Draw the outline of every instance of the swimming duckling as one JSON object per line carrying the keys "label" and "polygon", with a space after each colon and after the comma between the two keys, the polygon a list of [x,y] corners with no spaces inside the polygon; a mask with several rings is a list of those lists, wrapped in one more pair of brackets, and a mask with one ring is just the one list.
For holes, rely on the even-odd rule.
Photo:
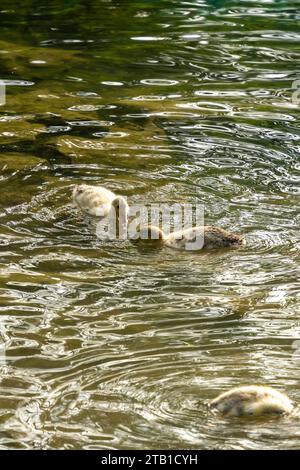
{"label": "swimming duckling", "polygon": [[95,217],[104,217],[108,215],[113,207],[114,210],[123,210],[124,215],[127,219],[128,209],[128,205],[126,201],[122,196],[118,196],[111,191],[101,186],[95,186],[84,184],[74,186],[72,197],[74,205],[78,207],[82,212]]}
{"label": "swimming duckling", "polygon": [[212,249],[230,247],[236,247],[245,245],[245,240],[243,236],[216,227],[210,226],[195,227],[184,230],[171,233],[167,235],[157,226],[148,225],[140,227],[140,239],[145,240],[149,240],[158,244],[167,246],[174,249],[183,250],[199,250],[203,248]]}
{"label": "swimming duckling", "polygon": [[232,389],[220,395],[209,403],[209,408],[217,411],[226,416],[257,416],[269,414],[270,415],[277,415],[290,414],[293,409],[293,405],[287,396],[277,391],[270,387],[252,385],[254,386],[243,386]]}

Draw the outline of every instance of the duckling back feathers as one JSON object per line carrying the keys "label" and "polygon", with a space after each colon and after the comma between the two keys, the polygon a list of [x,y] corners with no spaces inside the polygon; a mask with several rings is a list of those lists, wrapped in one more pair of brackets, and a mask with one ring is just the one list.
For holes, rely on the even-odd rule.
{"label": "duckling back feathers", "polygon": [[103,187],[99,186],[94,186],[83,184],[75,186],[73,193],[73,201],[76,206],[84,212],[92,216],[101,217],[105,217],[109,212],[113,205],[121,199],[124,200],[124,204],[127,206],[126,200],[119,196],[118,196],[111,191]]}
{"label": "duckling back feathers", "polygon": [[245,240],[243,236],[229,232],[220,228],[211,226],[205,226],[201,227],[196,227],[181,231],[172,233],[169,235],[164,237],[164,243],[165,245],[175,249],[179,249],[198,250],[202,248],[213,249],[240,246],[245,245]]}
{"label": "duckling back feathers", "polygon": [[289,414],[293,409],[293,405],[287,396],[269,387],[261,386],[241,386],[228,391],[220,395],[215,399],[210,402],[209,407],[227,416],[247,416],[251,415],[256,416],[267,414],[279,415],[282,414]]}

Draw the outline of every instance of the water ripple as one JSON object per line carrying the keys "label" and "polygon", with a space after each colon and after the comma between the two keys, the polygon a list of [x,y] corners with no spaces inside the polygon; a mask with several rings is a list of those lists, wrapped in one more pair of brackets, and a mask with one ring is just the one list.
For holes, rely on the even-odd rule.
{"label": "water ripple", "polygon": [[[101,0],[101,8],[85,11],[75,5],[63,8],[47,4],[29,17],[11,10],[11,5],[2,4],[0,60],[7,92],[6,104],[0,107],[1,164],[0,239],[0,340],[1,422],[0,447],[32,449],[255,449],[299,448],[298,420],[290,416],[281,420],[229,421],[208,413],[207,401],[235,385],[263,383],[285,391],[299,405],[299,213],[299,139],[297,104],[292,101],[293,84],[300,56],[294,45],[299,38],[296,5],[286,2],[254,2],[247,6],[239,1],[200,0],[195,3],[164,1],[160,9],[150,1],[120,7]],[[205,205],[205,223],[246,234],[247,245],[239,250],[193,253],[139,247],[129,241],[109,243],[96,238],[96,221],[82,217],[70,204],[71,189],[77,183],[100,184],[128,198],[128,204],[196,201]],[[25,19],[34,37],[24,42]]]}

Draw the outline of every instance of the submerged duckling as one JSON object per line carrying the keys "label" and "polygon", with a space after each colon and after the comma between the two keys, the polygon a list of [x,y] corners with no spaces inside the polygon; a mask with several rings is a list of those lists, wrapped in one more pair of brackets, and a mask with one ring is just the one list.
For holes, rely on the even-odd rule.
{"label": "submerged duckling", "polygon": [[246,244],[244,236],[229,232],[223,229],[211,226],[196,227],[174,232],[167,235],[158,227],[149,225],[140,228],[140,239],[146,240],[175,249],[182,250],[199,250],[203,248],[211,249],[242,246]]}
{"label": "submerged duckling", "polygon": [[277,391],[270,387],[252,385],[254,386],[243,386],[232,389],[220,395],[209,403],[209,408],[217,411],[226,416],[234,416],[238,417],[243,416],[277,415],[289,414],[293,411],[293,406],[289,398],[285,395]]}
{"label": "submerged duckling", "polygon": [[111,191],[101,186],[95,186],[84,184],[74,186],[72,197],[74,205],[78,207],[82,212],[95,217],[104,217],[108,215],[112,209],[122,209],[125,213],[125,218],[127,218],[128,209],[128,205],[126,201],[122,196],[118,196]]}

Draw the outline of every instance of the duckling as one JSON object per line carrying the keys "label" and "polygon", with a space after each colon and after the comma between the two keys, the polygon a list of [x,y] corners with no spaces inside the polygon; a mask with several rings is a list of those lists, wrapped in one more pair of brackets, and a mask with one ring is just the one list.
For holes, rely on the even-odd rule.
{"label": "duckling", "polygon": [[126,201],[122,196],[118,196],[111,191],[101,186],[95,186],[84,184],[74,186],[72,197],[74,205],[78,207],[82,212],[95,217],[104,217],[108,215],[113,207],[115,209],[121,209],[125,212],[125,218],[127,218],[128,210],[128,205]]}
{"label": "duckling", "polygon": [[199,250],[203,248],[209,249],[213,249],[229,247],[236,247],[244,245],[246,244],[245,238],[241,235],[229,232],[220,228],[209,226],[196,227],[171,233],[167,235],[157,226],[147,225],[149,226],[142,226],[140,230],[140,239],[144,240],[145,239],[160,245],[164,245],[171,248],[179,250]]}
{"label": "duckling", "polygon": [[285,395],[277,391],[270,387],[252,385],[254,386],[243,386],[232,389],[220,395],[209,403],[209,408],[217,411],[226,416],[246,416],[275,415],[280,415],[289,414],[293,411],[293,406],[289,398]]}

